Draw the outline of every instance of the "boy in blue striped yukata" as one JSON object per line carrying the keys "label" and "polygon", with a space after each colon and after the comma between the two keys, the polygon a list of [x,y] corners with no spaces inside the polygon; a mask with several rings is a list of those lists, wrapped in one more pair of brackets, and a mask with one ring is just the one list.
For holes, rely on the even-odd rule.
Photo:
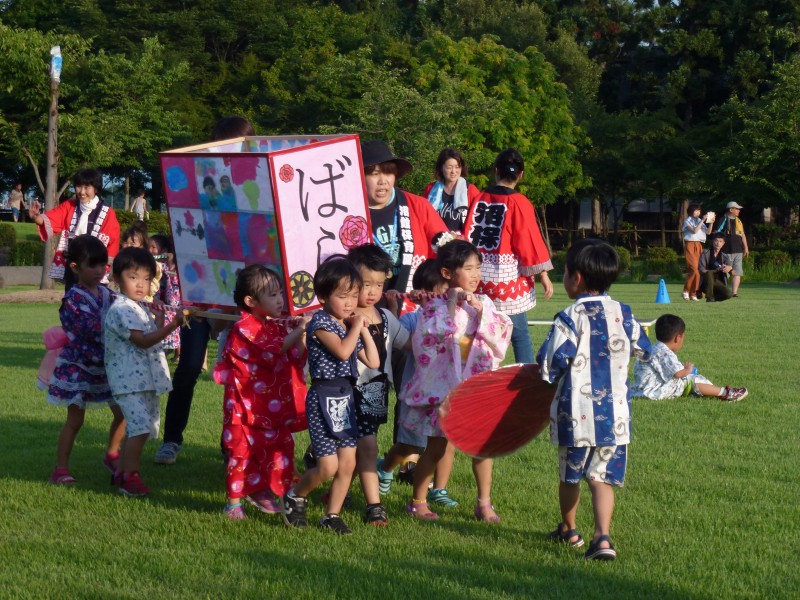
{"label": "boy in blue striped yukata", "polygon": [[619,257],[611,245],[596,239],[585,239],[574,243],[567,253],[563,283],[569,297],[577,301],[558,314],[537,356],[543,380],[558,383],[551,407],[551,443],[558,445],[560,479],[559,494],[562,522],[549,536],[550,540],[567,543],[573,547],[581,547],[585,542],[577,530],[576,515],[580,497],[580,479],[586,478],[592,495],[595,529],[592,540],[584,557],[588,559],[613,560],[617,557],[609,535],[614,505],[614,487],[622,487],[625,478],[627,449],[631,434],[631,418],[628,376],[630,356],[647,357],[650,350],[649,339],[628,306],[612,299],[607,292],[619,273]]}

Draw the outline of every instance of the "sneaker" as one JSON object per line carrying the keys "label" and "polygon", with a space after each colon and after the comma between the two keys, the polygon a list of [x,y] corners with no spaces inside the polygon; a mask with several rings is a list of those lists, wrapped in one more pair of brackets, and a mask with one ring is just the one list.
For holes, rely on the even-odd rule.
{"label": "sneaker", "polygon": [[438,489],[434,488],[429,490],[427,494],[427,498],[428,502],[438,504],[450,508],[458,506],[459,502],[451,498],[446,488],[442,488]]}
{"label": "sneaker", "polygon": [[306,512],[307,506],[307,498],[299,496],[289,496],[288,493],[283,496],[283,503],[282,516],[283,520],[287,526],[304,530],[307,526]]}
{"label": "sneaker", "polygon": [[737,292],[736,294],[732,294],[733,299],[734,298],[738,298],[739,296]]}
{"label": "sneaker", "polygon": [[683,291],[682,293],[682,297],[684,301],[689,301],[690,299],[689,293],[687,291]]}
{"label": "sneaker", "polygon": [[697,296],[690,296],[690,300],[695,302],[699,302],[699,300]]}
{"label": "sneaker", "polygon": [[150,489],[144,484],[139,473],[140,472],[122,473],[118,488],[120,492],[128,496],[135,497],[140,497],[145,496],[150,493]]}
{"label": "sneaker", "polygon": [[227,518],[231,520],[243,520],[248,519],[241,503],[233,505],[225,505],[224,513]]}
{"label": "sneaker", "polygon": [[267,490],[251,496],[245,496],[244,500],[262,512],[269,514],[280,514],[282,511],[282,507],[279,500],[268,490]]}
{"label": "sneaker", "polygon": [[334,532],[341,535],[351,535],[352,531],[337,514],[330,514],[322,517],[320,521],[320,526],[329,529]]}
{"label": "sneaker", "polygon": [[726,392],[725,396],[721,397],[721,401],[726,402],[736,402],[741,400],[745,398],[748,394],[748,390],[745,388],[732,388],[726,385]]}
{"label": "sneaker", "polygon": [[391,490],[394,478],[394,472],[386,472],[382,470],[384,459],[382,458],[378,458],[377,463],[377,474],[379,481],[379,491],[380,495],[387,495]]}
{"label": "sneaker", "polygon": [[181,449],[181,445],[173,442],[164,442],[155,455],[154,462],[158,464],[171,465],[176,463],[177,457]]}
{"label": "sneaker", "polygon": [[365,519],[367,524],[375,526],[386,526],[388,523],[388,518],[385,507],[379,503],[377,504],[371,504],[366,507],[366,517]]}

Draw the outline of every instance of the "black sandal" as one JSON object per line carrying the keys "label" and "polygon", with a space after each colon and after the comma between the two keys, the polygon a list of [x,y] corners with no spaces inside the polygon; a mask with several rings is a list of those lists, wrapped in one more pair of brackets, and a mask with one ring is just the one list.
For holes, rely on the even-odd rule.
{"label": "black sandal", "polygon": [[[596,539],[591,541],[585,555],[585,559],[590,559],[612,561],[616,559],[617,554],[608,535],[602,535]],[[602,541],[608,542],[609,546],[608,548],[600,548],[599,545]]]}
{"label": "black sandal", "polygon": [[[572,529],[565,532],[562,532],[563,527],[565,526],[563,522],[557,526],[556,530],[550,533],[548,537],[548,540],[556,542],[566,543],[575,548],[583,546],[585,542],[584,539],[576,529]],[[573,541],[569,540],[577,535],[577,540]]]}
{"label": "black sandal", "polygon": [[383,504],[378,503],[366,505],[366,515],[365,519],[367,524],[377,526],[386,526],[388,522],[387,512]]}

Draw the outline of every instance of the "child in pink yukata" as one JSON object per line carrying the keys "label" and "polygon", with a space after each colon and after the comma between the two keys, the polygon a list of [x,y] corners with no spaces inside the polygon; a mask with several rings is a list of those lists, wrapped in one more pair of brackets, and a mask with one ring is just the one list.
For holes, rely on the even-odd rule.
{"label": "child in pink yukata", "polygon": [[105,278],[108,255],[105,245],[95,237],[85,234],[70,240],[65,256],[67,266],[78,281],[64,296],[59,314],[67,340],[56,361],[55,368],[49,381],[47,400],[50,404],[67,407],[67,418],[58,438],[57,449],[57,464],[49,479],[52,484],[70,485],[76,482],[69,470],[69,459],[78,433],[82,427],[86,409],[110,407],[113,415],[106,454],[103,463],[113,474],[119,459],[119,450],[124,434],[125,423],[122,411],[113,400],[104,364],[104,346],[102,337],[103,319],[113,300],[113,294],[101,281]]}
{"label": "child in pink yukata", "polygon": [[222,352],[222,358],[215,368],[214,379],[225,386],[224,398],[222,443],[227,460],[227,502],[225,513],[228,518],[238,520],[247,518],[241,503],[242,499],[264,513],[277,514],[282,510],[276,496],[281,497],[290,487],[294,471],[294,442],[291,434],[292,426],[298,418],[292,375],[300,377],[306,362],[305,329],[310,317],[297,318],[290,326],[288,319],[280,319],[284,308],[284,295],[278,274],[262,265],[250,265],[239,272],[234,293],[234,299],[243,316],[231,329]]}
{"label": "child in pink yukata", "polygon": [[[158,263],[161,273],[158,296],[165,306],[175,309],[181,305],[180,291],[178,283],[177,268],[170,238],[162,234],[156,234],[149,237],[148,248]],[[163,342],[163,349],[175,351],[173,357],[176,362],[180,358],[180,331],[175,329]],[[169,323],[176,318],[176,310],[165,308],[165,322]]]}
{"label": "child in pink yukata", "polygon": [[[481,278],[482,255],[475,246],[462,239],[454,239],[439,246],[437,260],[441,275],[448,283],[447,300],[435,298],[425,302],[412,337],[413,352],[416,363],[415,377],[403,387],[400,397],[407,406],[401,425],[427,437],[427,445],[414,471],[413,499],[406,505],[406,511],[413,516],[428,520],[437,519],[438,515],[430,510],[426,495],[437,466],[446,454],[447,442],[439,421],[438,409],[448,392],[456,385],[471,376],[499,367],[510,343],[512,327],[511,320],[505,315],[496,311],[492,299],[475,293]],[[501,520],[491,503],[492,459],[473,458],[473,471],[477,485],[477,500],[474,512],[477,519],[495,524]]]}

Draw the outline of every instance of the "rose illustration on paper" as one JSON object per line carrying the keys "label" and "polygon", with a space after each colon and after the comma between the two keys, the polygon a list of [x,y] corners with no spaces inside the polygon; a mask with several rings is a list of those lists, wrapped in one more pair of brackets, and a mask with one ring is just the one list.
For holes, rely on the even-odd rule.
{"label": "rose illustration on paper", "polygon": [[369,243],[371,238],[365,217],[349,215],[345,218],[339,233],[339,238],[344,248],[348,250],[355,247]]}
{"label": "rose illustration on paper", "polygon": [[292,181],[294,176],[294,169],[288,164],[284,164],[279,171],[279,177],[284,183],[288,183]]}

